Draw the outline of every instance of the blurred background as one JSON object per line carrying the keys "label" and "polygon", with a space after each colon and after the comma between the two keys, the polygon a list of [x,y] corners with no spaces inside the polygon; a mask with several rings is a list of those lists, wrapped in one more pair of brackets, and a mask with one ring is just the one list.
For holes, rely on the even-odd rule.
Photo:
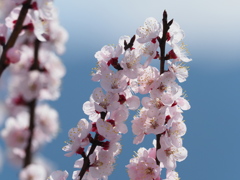
{"label": "blurred background", "polygon": [[[118,1],[112,0],[90,1],[70,0],[72,1],[56,0],[55,4],[59,11],[61,24],[67,29],[69,36],[66,53],[61,57],[67,69],[67,73],[63,81],[60,100],[49,103],[59,112],[61,130],[58,136],[49,144],[41,149],[41,155],[53,164],[55,168],[61,170],[67,170],[70,174],[68,179],[71,179],[74,161],[81,157],[74,155],[70,158],[64,156],[65,152],[61,150],[68,138],[68,130],[76,125],[79,119],[88,117],[82,112],[82,104],[87,101],[94,88],[99,86],[99,83],[91,81],[90,70],[96,66],[95,52],[100,50],[102,46],[110,44],[117,44],[119,37],[123,35],[134,35],[137,28],[143,24],[146,18],[153,17],[161,21],[163,11],[167,10],[169,19],[173,19],[179,23],[186,36],[184,41],[193,61],[187,64],[190,68],[189,77],[186,82],[181,84],[186,92],[192,108],[183,114],[188,130],[183,142],[189,153],[188,158],[184,161],[177,164],[177,171],[182,180],[189,180],[216,179],[220,180],[231,179],[240,179],[238,174],[240,157],[239,153],[240,145],[240,120],[239,116],[240,106],[240,44],[240,0],[214,0],[210,1],[170,0],[166,1],[160,0],[124,0]],[[143,146],[147,148],[152,147],[153,136],[146,136],[144,143],[137,146],[132,144],[133,136],[131,129],[131,115],[128,121],[129,132],[123,136],[121,142],[123,146],[122,153],[118,156],[115,170],[109,179],[129,179],[125,167],[136,151]],[[12,167],[3,154],[0,175],[0,180],[11,180],[18,179],[19,170]],[[4,154],[5,148],[4,143],[0,139],[0,150]],[[159,67],[158,61],[152,64]],[[0,128],[3,129],[3,121]]]}

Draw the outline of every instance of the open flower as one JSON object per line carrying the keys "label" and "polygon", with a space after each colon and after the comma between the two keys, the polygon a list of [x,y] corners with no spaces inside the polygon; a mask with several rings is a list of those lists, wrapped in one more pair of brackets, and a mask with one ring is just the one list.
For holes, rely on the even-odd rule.
{"label": "open flower", "polygon": [[154,18],[152,17],[150,17],[146,19],[144,23],[144,26],[139,27],[136,32],[139,37],[137,40],[141,43],[145,43],[150,41],[155,38],[159,36],[161,30],[159,22]]}

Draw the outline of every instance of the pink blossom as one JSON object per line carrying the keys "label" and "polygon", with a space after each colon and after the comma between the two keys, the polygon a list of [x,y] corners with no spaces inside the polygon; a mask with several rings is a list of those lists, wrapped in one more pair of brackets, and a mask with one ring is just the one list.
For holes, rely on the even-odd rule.
{"label": "pink blossom", "polygon": [[92,126],[91,125],[86,119],[82,119],[78,122],[77,127],[73,128],[71,128],[68,133],[68,134],[70,141],[66,143],[68,144],[62,148],[65,151],[71,151],[68,153],[64,155],[69,157],[76,153],[81,146],[83,148],[89,144],[89,140],[87,137],[90,132]]}
{"label": "pink blossom", "polygon": [[30,180],[28,179],[35,180],[41,180],[46,179],[47,173],[46,174],[46,170],[43,166],[35,164],[31,164],[29,165],[22,170],[21,171],[19,177],[20,180]]}
{"label": "pink blossom", "polygon": [[137,157],[133,158],[130,160],[130,164],[127,165],[129,178],[133,180],[146,179],[156,180],[159,179],[160,173],[160,168],[156,163],[155,159],[149,156],[149,152],[144,148],[140,148],[137,153]]}
{"label": "pink blossom", "polygon": [[19,90],[23,93],[21,93],[23,96],[25,100],[30,101],[34,99],[34,98],[38,98],[40,94],[40,92],[43,87],[46,80],[43,74],[37,70],[34,70],[29,72],[26,77],[18,77],[21,78],[19,82],[21,82],[21,88]]}
{"label": "pink blossom", "polygon": [[68,174],[68,172],[66,170],[64,171],[57,170],[57,171],[52,172],[50,176],[49,176],[47,180],[67,180]]}
{"label": "pink blossom", "polygon": [[33,60],[32,62],[33,58],[33,48],[30,47],[25,45],[23,45],[20,47],[21,55],[20,61],[13,65],[10,64],[10,69],[13,74],[26,74],[30,68],[30,65],[31,67]]}
{"label": "pink blossom", "polygon": [[114,93],[118,93],[124,91],[127,87],[128,78],[126,77],[122,71],[119,71],[115,73],[112,71],[108,71],[106,72],[102,72],[102,78],[100,83],[102,87],[105,91],[108,91]]}
{"label": "pink blossom", "polygon": [[97,59],[99,63],[99,64],[103,63],[107,64],[109,60],[113,59],[111,58],[115,58],[119,57],[122,51],[122,49],[119,45],[115,47],[111,46],[108,45],[107,47],[107,45],[105,46],[101,49],[102,50],[95,53],[95,58],[97,58]]}
{"label": "pink blossom", "polygon": [[[17,6],[19,7],[14,8],[9,15],[5,20],[6,24],[6,26],[12,30],[13,30],[19,15],[21,8],[21,6]],[[26,26],[32,23],[31,20],[31,15],[28,13],[26,16],[26,17],[23,23],[23,26]],[[19,34],[22,35],[24,34],[24,30],[21,30],[23,31]]]}
{"label": "pink blossom", "polygon": [[188,76],[188,71],[186,67],[182,66],[180,65],[182,64],[179,64],[177,65],[169,62],[170,66],[169,65],[169,70],[173,73],[174,73],[179,82],[183,82],[187,80],[186,79]]}
{"label": "pink blossom", "polygon": [[98,131],[98,133],[107,139],[111,141],[117,141],[119,140],[121,136],[115,128],[111,123],[103,120],[104,119],[99,118],[97,122],[96,123]]}
{"label": "pink blossom", "polygon": [[1,135],[8,147],[12,147],[10,148],[16,147],[21,148],[25,148],[29,134],[28,128],[29,116],[26,112],[21,112],[23,113],[18,114],[16,118],[11,117],[6,120],[6,124],[4,129],[1,131]]}
{"label": "pink blossom", "polygon": [[112,92],[108,92],[107,91],[106,96],[103,92],[102,88],[95,88],[93,92],[92,97],[95,102],[94,101],[95,109],[96,111],[101,112],[111,111],[116,110],[119,106],[120,105],[118,101],[119,97],[118,94],[110,93]]}
{"label": "pink blossom", "polygon": [[21,53],[18,48],[14,47],[13,47],[11,48],[7,51],[7,52],[6,56],[9,62],[12,63],[17,63],[21,58]]}
{"label": "pink blossom", "polygon": [[36,6],[36,10],[39,11],[40,18],[46,20],[46,19],[48,20],[52,20],[54,16],[55,13],[53,4],[53,0],[35,0],[34,3],[35,1],[37,5]]}
{"label": "pink blossom", "polygon": [[123,68],[123,72],[128,78],[133,79],[137,78],[137,77],[143,73],[142,65],[140,63],[140,56],[138,51],[136,50],[127,50],[124,55],[124,57],[121,62],[121,67]]}
{"label": "pink blossom", "polygon": [[[63,54],[65,51],[65,45],[68,39],[68,34],[66,30],[61,26],[57,17],[59,16],[56,16],[56,17],[47,23],[46,24],[44,36],[47,39],[48,43],[46,43],[42,44],[46,46],[46,49],[51,49],[55,50],[58,54]],[[57,14],[56,11],[55,14]]]}
{"label": "pink blossom", "polygon": [[171,25],[169,30],[168,31],[170,37],[169,42],[172,44],[176,44],[180,42],[184,37],[184,33],[182,29],[181,29],[179,24],[175,21],[173,21],[173,23]]}
{"label": "pink blossom", "polygon": [[124,134],[128,132],[128,129],[125,123],[125,122],[127,119],[129,115],[129,113],[126,107],[122,107],[118,109],[117,110],[112,112],[110,118],[114,120],[114,125],[115,131],[120,132],[118,133],[122,133]]}
{"label": "pink blossom", "polygon": [[156,59],[159,58],[159,53],[158,55],[157,49],[159,48],[159,44],[157,40],[155,43],[149,42],[150,43],[145,43],[143,47],[142,46],[143,55],[146,56],[147,56],[147,60],[145,62],[143,66],[143,68],[145,68],[149,66],[152,60],[152,59]]}
{"label": "pink blossom", "polygon": [[91,95],[90,100],[91,101],[86,101],[83,105],[83,110],[86,115],[89,115],[89,119],[94,122],[96,122],[99,117],[100,119],[100,113],[98,112],[96,112],[95,108],[95,104],[93,99]]}
{"label": "pink blossom", "polygon": [[151,91],[154,86],[154,83],[157,79],[159,75],[159,72],[157,68],[150,66],[144,69],[144,73],[140,76],[138,78],[139,87],[139,91],[142,95],[143,94],[149,93],[150,89]]}
{"label": "pink blossom", "polygon": [[152,17],[150,17],[146,19],[144,23],[144,26],[139,27],[136,32],[139,37],[137,40],[141,43],[145,43],[150,41],[155,38],[159,36],[160,32],[161,31],[159,22],[154,18]]}
{"label": "pink blossom", "polygon": [[39,134],[35,137],[41,142],[41,141],[45,142],[46,141],[50,142],[57,134],[59,130],[58,114],[57,111],[51,108],[48,105],[44,104],[46,105],[41,105],[36,108],[36,117],[35,121],[36,126],[35,131],[39,131],[36,133]]}
{"label": "pink blossom", "polygon": [[142,100],[142,104],[148,111],[147,113],[148,117],[152,117],[157,116],[160,112],[165,114],[167,109],[167,106],[171,106],[173,103],[173,97],[169,94],[165,93],[158,97],[144,97]]}
{"label": "pink blossom", "polygon": [[132,110],[136,110],[140,105],[140,100],[138,96],[136,96],[132,95],[132,93],[130,89],[126,89],[124,92],[120,93],[119,94],[119,99],[118,103],[119,101],[121,105],[126,105],[128,109]]}
{"label": "pink blossom", "polygon": [[169,170],[174,170],[176,167],[176,161],[180,162],[186,159],[187,155],[187,150],[183,147],[176,147],[172,145],[169,141],[169,139],[166,134],[165,136],[161,136],[160,141],[161,147],[157,152],[157,157],[159,161],[163,163],[164,167],[168,169]]}
{"label": "pink blossom", "polygon": [[178,173],[176,171],[168,170],[166,174],[166,179],[163,180],[179,180],[180,179]]}
{"label": "pink blossom", "polygon": [[175,56],[177,57],[172,59],[176,59],[178,61],[189,62],[193,60],[189,58],[186,56],[186,54],[185,49],[182,47],[181,47],[177,44],[172,44],[172,45],[174,56]]}
{"label": "pink blossom", "polygon": [[11,163],[12,164],[17,167],[21,167],[22,165],[24,157],[25,159],[26,154],[24,149],[20,148],[17,148],[13,147],[15,148],[9,148],[7,152],[7,156],[9,160]]}
{"label": "pink blossom", "polygon": [[166,118],[165,114],[159,114],[158,116],[154,117],[147,117],[147,118],[144,124],[145,129],[145,133],[148,134],[157,134],[155,135],[163,133],[166,129],[165,122],[165,116]]}
{"label": "pink blossom", "polygon": [[[97,147],[94,152],[94,153],[90,155],[89,160],[90,158],[90,164],[89,171],[85,176],[84,174],[84,179],[87,179],[88,176],[90,180],[92,178],[104,179],[112,173],[113,169],[113,163],[115,162],[114,155],[112,152],[104,150],[100,147]],[[74,165],[75,168],[82,168],[83,162],[83,158],[82,158],[78,160],[77,160]],[[77,179],[76,173],[74,173],[74,178]]]}
{"label": "pink blossom", "polygon": [[113,166],[114,161],[115,163],[115,159],[112,153],[104,150],[97,150],[95,154],[94,152],[91,156],[90,154],[90,166],[89,171],[92,175],[92,177],[97,178],[101,178],[105,176],[109,176],[112,172],[114,167]]}
{"label": "pink blossom", "polygon": [[39,15],[39,11],[34,11],[31,13],[31,17],[32,23],[34,28],[33,29],[34,34],[37,38],[38,40],[43,42],[46,41],[46,37],[45,39],[44,35],[47,29],[47,25],[48,21],[41,19],[40,19]]}
{"label": "pink blossom", "polygon": [[146,133],[145,134],[145,129],[144,125],[148,116],[147,115],[147,109],[144,108],[143,107],[139,113],[139,116],[135,116],[134,119],[133,121],[132,119],[132,132],[137,136],[134,139],[133,143],[136,144],[138,144],[142,142],[144,138]]}

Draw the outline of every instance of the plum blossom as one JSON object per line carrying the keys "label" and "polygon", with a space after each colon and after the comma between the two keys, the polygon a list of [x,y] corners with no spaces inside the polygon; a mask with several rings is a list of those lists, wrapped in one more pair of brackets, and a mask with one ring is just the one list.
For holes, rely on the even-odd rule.
{"label": "plum blossom", "polygon": [[[104,150],[101,148],[99,147],[95,149],[94,153],[90,155],[90,164],[89,171],[87,177],[91,176],[90,177],[89,179],[94,178],[99,178],[99,179],[103,178],[103,179],[110,175],[113,170],[113,163],[115,163],[114,155],[113,152]],[[82,158],[78,160],[77,160],[74,165],[75,168],[82,168],[83,164],[83,158]]]}
{"label": "plum blossom", "polygon": [[57,111],[52,108],[50,108],[46,103],[45,105],[41,105],[36,108],[36,118],[35,123],[36,121],[36,126],[35,131],[37,131],[38,136],[36,137],[41,143],[41,141],[46,142],[44,141],[50,142],[57,134],[59,130],[58,114]]}
{"label": "plum blossom", "polygon": [[110,111],[110,112],[118,108],[120,104],[119,103],[118,101],[119,97],[118,95],[110,92],[107,92],[106,96],[103,92],[102,88],[96,88],[93,92],[92,97],[95,102],[94,104],[95,106],[95,110],[99,112],[103,112]]}
{"label": "plum blossom", "polygon": [[184,33],[182,29],[181,29],[179,24],[175,21],[173,21],[173,23],[171,25],[169,31],[168,29],[169,37],[169,38],[167,42],[169,42],[171,45],[179,43],[184,37]]}
{"label": "plum blossom", "polygon": [[89,134],[92,127],[90,123],[85,119],[82,119],[78,122],[77,127],[76,127],[69,130],[68,134],[70,141],[66,143],[68,144],[62,148],[63,150],[69,152],[64,155],[69,157],[76,153],[80,149],[78,148],[83,148],[89,144],[88,134]]}
{"label": "plum blossom", "polygon": [[15,117],[17,118],[11,117],[6,120],[5,128],[1,131],[1,135],[8,147],[12,147],[10,148],[16,147],[21,148],[25,148],[29,134],[28,127],[29,121],[29,117],[28,113],[24,112],[21,113],[17,115],[19,116]]}
{"label": "plum blossom", "polygon": [[144,69],[144,73],[142,75],[138,77],[139,89],[139,93],[144,94],[149,93],[152,89],[154,85],[154,83],[157,79],[159,75],[159,72],[157,68],[150,66],[148,66],[148,67]]}
{"label": "plum blossom", "polygon": [[52,20],[55,14],[53,2],[53,0],[36,0],[32,2],[37,4],[35,4],[35,8],[39,13],[40,20],[41,19],[48,20]]}
{"label": "plum blossom", "polygon": [[152,117],[156,116],[160,113],[167,115],[167,107],[172,105],[174,103],[173,96],[172,98],[171,94],[165,93],[158,97],[144,97],[142,100],[142,104],[148,111],[147,113],[148,117]]}
{"label": "plum blossom", "polygon": [[147,43],[146,42],[142,48],[143,54],[143,56],[147,56],[147,59],[144,64],[143,67],[144,68],[148,67],[153,59],[155,59],[159,58],[159,55],[157,50],[159,46],[159,45],[158,41],[157,41],[153,43],[151,42]]}
{"label": "plum blossom", "polygon": [[172,44],[173,51],[172,49],[169,53],[170,57],[173,57],[171,58],[178,60],[176,61],[189,62],[193,60],[189,58],[186,56],[185,49],[181,46],[180,46],[177,44]]}
{"label": "plum blossom", "polygon": [[19,61],[21,58],[21,53],[18,48],[14,47],[13,47],[8,50],[6,55],[9,62],[11,63],[15,63],[19,62]]}
{"label": "plum blossom", "polygon": [[152,17],[150,17],[146,19],[144,23],[144,26],[139,27],[136,32],[139,37],[137,40],[141,43],[145,43],[150,41],[155,38],[159,36],[161,29],[160,23],[154,18]]}
{"label": "plum blossom", "polygon": [[97,62],[101,65],[102,63],[106,64],[109,63],[110,60],[114,58],[118,58],[122,52],[122,50],[121,46],[118,45],[115,47],[108,45],[105,46],[99,51],[95,53],[95,58],[99,61]]}
{"label": "plum blossom", "polygon": [[19,177],[20,180],[30,180],[28,179],[35,180],[41,180],[46,179],[47,174],[46,170],[43,166],[36,164],[30,164],[21,171]]}
{"label": "plum blossom", "polygon": [[114,121],[114,127],[117,132],[122,133],[124,134],[128,132],[128,128],[125,123],[125,122],[127,119],[129,115],[129,113],[128,109],[123,107],[124,108],[120,108],[115,111],[112,112],[110,117],[111,118],[109,119]]}
{"label": "plum blossom", "polygon": [[179,82],[183,82],[187,80],[186,79],[188,76],[188,71],[186,67],[185,67],[180,64],[177,65],[172,63],[168,61],[169,63],[169,70],[173,73],[174,73]]}
{"label": "plum blossom", "polygon": [[125,92],[119,93],[119,98],[118,102],[122,105],[126,105],[128,109],[132,110],[136,110],[140,105],[140,100],[138,96],[133,95],[130,89],[129,88],[124,91]]}
{"label": "plum blossom", "polygon": [[140,57],[138,52],[136,51],[138,50],[127,50],[125,53],[124,57],[121,62],[121,66],[123,69],[123,73],[129,78],[134,79],[136,78],[143,73],[142,65],[140,63]]}
{"label": "plum blossom", "polygon": [[66,30],[60,25],[58,18],[58,16],[56,16],[50,22],[45,24],[45,32],[44,36],[48,43],[45,43],[42,45],[46,46],[46,49],[53,49],[58,54],[63,54],[65,51],[65,45],[68,39],[68,34]]}
{"label": "plum blossom", "polygon": [[111,141],[117,141],[119,140],[121,136],[118,134],[118,130],[117,132],[115,127],[114,129],[114,127],[110,122],[106,121],[105,121],[100,118],[96,123],[98,131],[98,133],[107,139]]}
{"label": "plum blossom", "polygon": [[133,143],[136,144],[138,144],[142,142],[145,136],[145,134],[146,134],[144,125],[146,121],[148,116],[147,115],[147,109],[143,108],[142,108],[139,113],[139,116],[135,116],[133,120],[132,121],[132,132],[137,136],[134,139]]}
{"label": "plum blossom", "polygon": [[178,173],[176,171],[172,171],[171,170],[167,171],[166,175],[166,179],[163,180],[180,180]]}
{"label": "plum blossom", "polygon": [[157,165],[154,157],[151,157],[150,150],[146,150],[145,148],[140,148],[136,154],[137,156],[133,158],[130,160],[130,164],[126,165],[126,166],[128,169],[128,173],[129,177],[133,180],[146,179],[156,180],[160,180],[160,167]]}
{"label": "plum blossom", "polygon": [[[12,30],[13,30],[17,20],[20,12],[21,10],[21,6],[17,6],[19,7],[14,8],[11,12],[7,18],[6,16],[5,22],[7,23],[5,23],[8,28]],[[28,13],[26,16],[25,20],[24,18],[23,26],[26,26],[31,25],[32,21],[30,20],[32,19],[30,14]],[[23,35],[25,31],[23,29],[22,32],[21,31],[20,35]]]}
{"label": "plum blossom", "polygon": [[127,77],[123,72],[124,71],[117,71],[116,73],[110,70],[109,71],[103,72],[101,81],[100,83],[103,89],[106,91],[114,93],[119,93],[125,90],[127,87],[128,78]]}
{"label": "plum blossom", "polygon": [[176,147],[172,145],[169,141],[168,137],[165,134],[163,137],[162,135],[160,139],[161,145],[161,150],[160,148],[157,152],[157,157],[159,161],[163,163],[164,167],[169,170],[174,170],[176,167],[176,161],[180,162],[186,159],[187,155],[187,150],[183,147]]}
{"label": "plum blossom", "polygon": [[98,151],[96,151],[97,153],[92,154],[90,157],[90,166],[89,171],[92,175],[92,176],[96,178],[100,178],[104,176],[108,176],[112,173],[113,169],[113,164],[115,161],[113,154],[110,152],[102,150]]}
{"label": "plum blossom", "polygon": [[49,176],[47,180],[67,180],[68,174],[68,172],[66,170],[64,171],[57,170],[57,171],[52,172],[50,176]]}

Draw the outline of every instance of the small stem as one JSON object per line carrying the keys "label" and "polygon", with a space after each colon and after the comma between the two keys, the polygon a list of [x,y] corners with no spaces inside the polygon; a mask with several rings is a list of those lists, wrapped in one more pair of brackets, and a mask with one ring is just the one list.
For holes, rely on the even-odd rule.
{"label": "small stem", "polygon": [[13,31],[8,40],[7,44],[3,47],[3,51],[0,60],[0,78],[3,72],[8,66],[9,65],[5,62],[6,60],[6,54],[9,49],[14,46],[15,43],[22,29],[23,25],[23,23],[30,7],[31,3],[32,0],[27,0],[22,6],[22,8],[19,14],[19,16],[14,27]]}

